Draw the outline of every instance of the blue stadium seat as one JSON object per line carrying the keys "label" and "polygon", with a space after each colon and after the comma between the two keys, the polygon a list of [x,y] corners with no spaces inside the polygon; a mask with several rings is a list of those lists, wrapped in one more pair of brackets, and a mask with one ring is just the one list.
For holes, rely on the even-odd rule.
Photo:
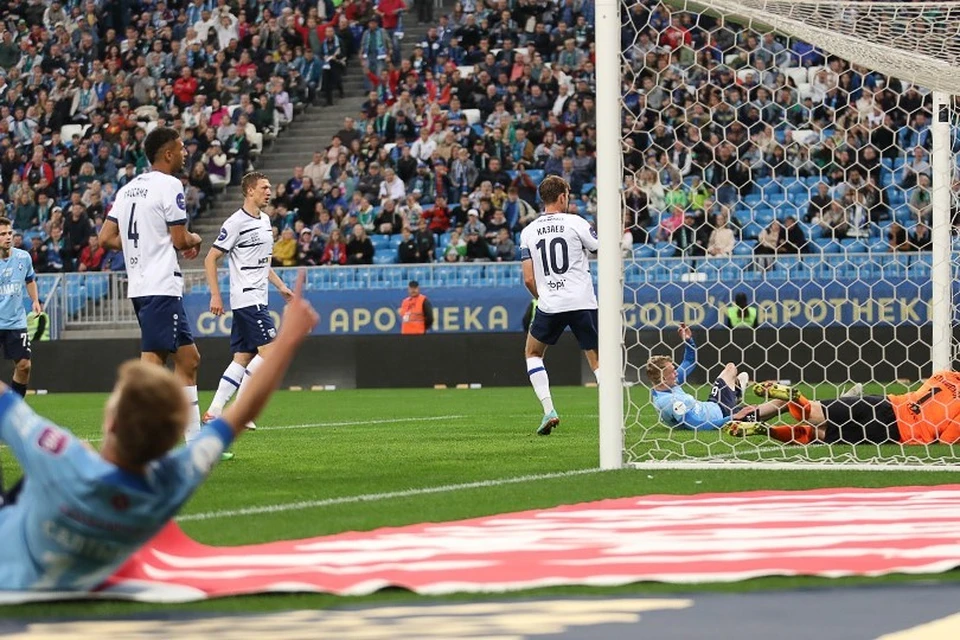
{"label": "blue stadium seat", "polygon": [[374,264],[383,265],[397,263],[398,255],[396,248],[386,248],[376,252],[374,255]]}
{"label": "blue stadium seat", "polygon": [[640,245],[634,245],[633,250],[633,259],[650,258],[654,257],[658,254],[654,247],[648,244],[644,244]]}
{"label": "blue stadium seat", "polygon": [[754,241],[742,241],[737,243],[734,249],[734,256],[743,256],[752,255],[756,242]]}
{"label": "blue stadium seat", "polygon": [[483,284],[483,267],[479,265],[466,264],[459,267],[460,271],[462,286],[477,286]]}
{"label": "blue stadium seat", "polygon": [[749,222],[742,227],[741,234],[744,239],[756,239],[761,231],[763,231],[764,225],[759,224],[756,222]]}

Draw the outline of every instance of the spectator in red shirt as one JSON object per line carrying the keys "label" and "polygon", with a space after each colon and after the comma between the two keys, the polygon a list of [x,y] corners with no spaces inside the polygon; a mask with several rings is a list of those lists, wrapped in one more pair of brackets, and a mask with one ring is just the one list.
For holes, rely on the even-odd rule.
{"label": "spectator in red shirt", "polygon": [[82,272],[89,271],[100,271],[104,260],[105,250],[99,244],[99,240],[97,235],[90,235],[88,239],[88,244],[83,249],[81,253],[78,267],[78,271]]}
{"label": "spectator in red shirt", "polygon": [[174,82],[173,92],[181,107],[185,108],[192,104],[198,88],[198,83],[192,74],[192,70],[188,67],[184,67],[181,72],[181,76]]}
{"label": "spectator in red shirt", "polygon": [[388,31],[392,36],[399,26],[400,14],[408,8],[403,0],[379,0],[377,6],[376,13],[381,17],[382,27]]}
{"label": "spectator in red shirt", "polygon": [[450,227],[450,212],[447,206],[447,199],[444,195],[438,194],[433,208],[424,211],[423,216],[427,221],[430,231],[436,234],[444,234]]}

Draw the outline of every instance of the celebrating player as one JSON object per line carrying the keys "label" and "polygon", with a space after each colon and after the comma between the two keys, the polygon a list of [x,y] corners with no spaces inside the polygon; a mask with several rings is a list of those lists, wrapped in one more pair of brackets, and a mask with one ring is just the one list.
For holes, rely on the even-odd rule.
{"label": "celebrating player", "polygon": [[681,323],[679,330],[680,336],[686,345],[684,358],[678,368],[670,356],[662,355],[652,356],[646,366],[646,373],[652,385],[652,400],[663,423],[672,428],[695,430],[713,430],[722,428],[730,421],[741,399],[748,377],[746,373],[738,373],[736,366],[731,363],[726,365],[714,384],[707,401],[699,401],[681,387],[696,364],[696,346],[691,329]]}
{"label": "celebrating player", "polygon": [[0,276],[0,342],[6,359],[14,361],[15,365],[11,387],[19,396],[25,396],[30,377],[31,367],[31,355],[30,340],[27,328],[27,318],[23,303],[23,294],[24,284],[31,301],[33,314],[41,314],[43,310],[39,300],[37,284],[30,254],[24,250],[12,247],[13,233],[11,220],[0,216],[0,262],[3,266]]}
{"label": "celebrating player", "polygon": [[172,353],[175,365],[175,375],[185,387],[190,406],[186,437],[189,442],[200,433],[200,418],[197,393],[197,371],[200,359],[182,302],[183,280],[176,253],[179,249],[187,260],[198,256],[201,240],[200,235],[188,231],[185,199],[181,182],[177,175],[182,171],[185,155],[183,142],[176,130],[158,126],[144,140],[144,153],[153,170],[138,176],[118,191],[112,208],[100,231],[100,244],[107,249],[122,249],[128,278],[128,296],[132,301],[141,330],[141,360],[163,366]]}
{"label": "celebrating player", "polygon": [[[276,329],[267,308],[268,300],[268,279],[287,300],[293,294],[271,267],[273,239],[270,218],[261,210],[270,202],[272,185],[266,175],[253,171],[245,175],[241,182],[241,191],[244,197],[243,206],[225,221],[215,242],[209,251],[204,262],[206,277],[210,290],[210,312],[218,316],[225,313],[217,276],[218,262],[224,255],[228,256],[230,275],[230,306],[232,310],[231,349],[233,360],[224,372],[212,403],[202,418],[205,423],[219,416],[234,393],[242,394],[251,378],[261,365],[276,334]],[[247,427],[254,430],[255,425],[251,423]]]}
{"label": "celebrating player", "polygon": [[145,360],[128,362],[120,367],[117,383],[106,404],[101,451],[96,453],[70,433],[34,413],[26,403],[0,383],[0,438],[17,458],[27,477],[17,498],[0,509],[0,585],[7,590],[89,590],[97,587],[143,544],[153,537],[180,509],[213,468],[221,454],[243,430],[246,423],[256,418],[281,380],[302,340],[310,334],[319,317],[301,295],[304,276],[301,272],[294,295],[285,310],[284,321],[270,353],[242,396],[187,444],[171,451],[182,438],[193,409],[178,379],[165,368]]}
{"label": "celebrating player", "polygon": [[785,409],[800,423],[791,425],[767,425],[753,420],[736,420],[730,423],[728,433],[735,436],[768,436],[786,443],[801,444],[819,443],[876,444],[897,443],[905,445],[954,444],[960,441],[960,372],[941,371],[928,378],[918,390],[904,394],[874,395],[844,395],[833,400],[815,401],[807,399],[795,388],[768,382],[755,385],[754,392],[763,397],[772,398],[776,411],[757,410],[756,419],[767,419]]}
{"label": "celebrating player", "polygon": [[521,234],[520,246],[524,283],[537,302],[537,310],[528,332],[525,350],[527,370],[534,390],[542,405],[544,414],[536,433],[548,436],[561,421],[554,407],[549,386],[549,379],[543,360],[547,346],[555,344],[565,329],[569,326],[583,351],[591,369],[598,378],[598,358],[597,301],[590,272],[587,252],[596,253],[599,247],[596,231],[580,216],[567,213],[570,201],[570,185],[560,176],[547,176],[539,186],[539,194],[544,204],[544,214],[527,226]]}

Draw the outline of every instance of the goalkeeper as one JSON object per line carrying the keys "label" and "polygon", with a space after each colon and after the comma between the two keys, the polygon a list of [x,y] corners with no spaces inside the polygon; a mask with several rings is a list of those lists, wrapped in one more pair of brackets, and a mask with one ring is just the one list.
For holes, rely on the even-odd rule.
{"label": "goalkeeper", "polygon": [[[903,394],[875,395],[847,395],[832,400],[816,401],[807,399],[795,388],[768,382],[754,385],[754,393],[772,400],[759,408],[744,408],[725,429],[732,436],[767,436],[786,443],[800,444],[823,443],[928,445],[933,443],[954,444],[960,442],[960,373],[942,370],[929,378],[915,391]],[[779,414],[785,408],[799,423],[792,425],[767,425],[756,421]],[[771,414],[766,408],[776,403],[780,410]]]}
{"label": "goalkeeper", "polygon": [[[742,399],[743,388],[747,382],[747,373],[738,373],[735,365],[727,364],[715,382],[706,401],[699,401],[681,387],[696,364],[696,344],[692,336],[692,331],[684,324],[680,324],[679,333],[686,346],[684,359],[677,367],[670,356],[658,355],[651,357],[646,366],[646,373],[652,385],[652,401],[658,412],[661,421],[669,427],[691,430],[717,430],[725,426],[731,419]],[[755,419],[756,411],[738,413],[741,420]]]}

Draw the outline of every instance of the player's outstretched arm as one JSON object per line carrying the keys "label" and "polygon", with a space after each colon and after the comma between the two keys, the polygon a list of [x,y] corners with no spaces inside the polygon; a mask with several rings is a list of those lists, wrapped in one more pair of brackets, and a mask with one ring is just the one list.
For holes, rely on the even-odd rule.
{"label": "player's outstretched arm", "polygon": [[225,253],[215,246],[210,248],[204,260],[205,277],[210,291],[210,301],[209,310],[216,316],[221,316],[224,312],[223,303],[221,293],[219,286],[217,270],[219,261]]}
{"label": "player's outstretched arm", "polygon": [[119,228],[115,220],[108,217],[103,223],[99,235],[99,244],[106,250],[122,250],[122,244],[119,232]]}
{"label": "player's outstretched arm", "polygon": [[236,436],[244,431],[247,423],[256,419],[281,381],[293,358],[298,347],[311,332],[320,318],[309,302],[303,299],[302,292],[306,273],[301,268],[292,298],[286,306],[280,330],[272,345],[270,352],[264,359],[255,376],[251,377],[244,394],[225,410],[222,417],[230,426]]}
{"label": "player's outstretched arm", "polygon": [[677,384],[684,384],[687,377],[693,370],[696,365],[696,344],[691,329],[684,324],[681,324],[679,330],[680,337],[685,343],[685,351],[684,358],[677,369]]}

